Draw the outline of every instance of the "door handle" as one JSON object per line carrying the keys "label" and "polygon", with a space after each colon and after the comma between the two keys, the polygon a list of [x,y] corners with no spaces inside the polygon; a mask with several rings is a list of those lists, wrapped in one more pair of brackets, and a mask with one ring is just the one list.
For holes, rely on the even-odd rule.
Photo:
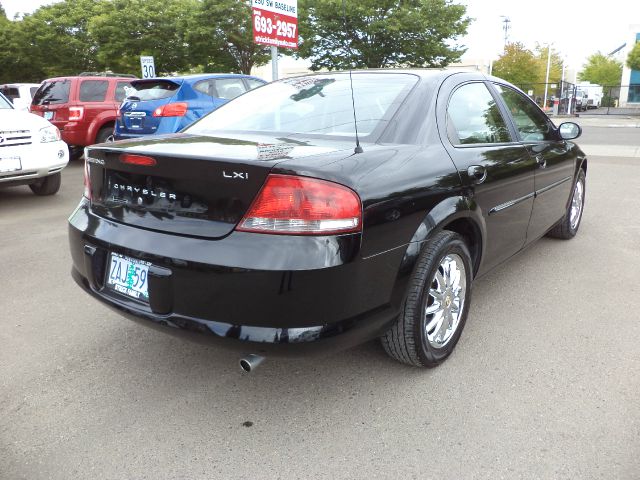
{"label": "door handle", "polygon": [[479,184],[484,182],[487,176],[487,172],[485,167],[480,165],[471,165],[467,171],[468,175],[475,184]]}
{"label": "door handle", "polygon": [[546,164],[547,164],[545,156],[541,154],[537,154],[539,155],[536,155],[535,159],[540,168],[546,168]]}

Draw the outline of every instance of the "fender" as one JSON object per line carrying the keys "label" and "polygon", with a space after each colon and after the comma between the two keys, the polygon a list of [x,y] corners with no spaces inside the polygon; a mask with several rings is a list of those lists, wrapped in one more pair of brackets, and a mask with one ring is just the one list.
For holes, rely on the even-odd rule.
{"label": "fender", "polygon": [[96,137],[98,132],[102,128],[107,124],[111,122],[115,123],[116,119],[116,115],[115,110],[108,110],[100,113],[91,123],[87,132],[85,139],[86,145],[90,145],[95,144]]}
{"label": "fender", "polygon": [[[467,219],[474,225],[481,239],[486,238],[486,225],[480,209],[474,200],[467,196],[459,195],[445,199],[430,210],[418,227],[406,249],[398,270],[391,297],[391,303],[398,308],[402,304],[408,283],[414,272],[419,257],[430,236],[460,219]],[[478,272],[485,251],[485,243],[482,239],[475,259],[474,274]]]}

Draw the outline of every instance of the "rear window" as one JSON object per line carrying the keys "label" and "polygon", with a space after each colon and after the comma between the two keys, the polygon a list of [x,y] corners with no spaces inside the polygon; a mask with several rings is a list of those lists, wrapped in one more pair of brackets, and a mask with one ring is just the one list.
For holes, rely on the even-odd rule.
{"label": "rear window", "polygon": [[265,84],[266,82],[261,81],[253,79],[248,78],[246,79],[245,79],[248,85],[250,90],[261,86]]}
{"label": "rear window", "polygon": [[30,90],[30,95],[32,99],[33,97],[37,91],[39,87],[31,87]]}
{"label": "rear window", "polygon": [[131,91],[132,89],[130,82],[117,82],[115,93],[115,99],[117,102],[121,102],[125,99],[127,95],[127,91]]}
{"label": "rear window", "polygon": [[105,102],[108,86],[108,81],[104,80],[85,80],[81,82],[80,87],[79,101],[84,102]]}
{"label": "rear window", "polygon": [[[242,130],[350,136],[355,134],[349,74],[335,74],[292,78],[268,84],[256,90],[251,91],[217,109],[187,129],[189,133],[214,135],[218,131]],[[363,136],[371,135],[390,120],[419,78],[411,74],[353,74],[353,86],[359,134]]]}
{"label": "rear window", "polygon": [[171,81],[155,80],[157,81],[137,82],[133,85],[134,90],[127,95],[142,101],[149,100],[155,100],[167,98],[173,96],[180,86],[180,85]]}
{"label": "rear window", "polygon": [[67,103],[69,100],[69,94],[71,83],[69,80],[58,80],[54,81],[49,81],[42,84],[34,96],[32,104],[36,105],[59,104]]}
{"label": "rear window", "polygon": [[12,101],[19,97],[19,92],[17,88],[7,87],[2,87],[1,89],[0,87],[0,92],[6,97]]}

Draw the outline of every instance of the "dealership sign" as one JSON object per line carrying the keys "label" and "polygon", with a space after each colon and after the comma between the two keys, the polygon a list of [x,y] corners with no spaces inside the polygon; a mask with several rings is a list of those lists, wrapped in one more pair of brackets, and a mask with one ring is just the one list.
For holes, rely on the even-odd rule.
{"label": "dealership sign", "polygon": [[284,48],[291,48],[296,49],[298,45],[297,0],[252,0],[253,31],[255,43]]}

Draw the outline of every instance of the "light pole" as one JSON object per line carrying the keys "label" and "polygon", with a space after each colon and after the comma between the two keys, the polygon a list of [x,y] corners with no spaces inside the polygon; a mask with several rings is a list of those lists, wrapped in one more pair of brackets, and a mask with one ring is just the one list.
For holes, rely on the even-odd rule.
{"label": "light pole", "polygon": [[551,45],[554,43],[547,44],[548,54],[547,65],[545,83],[545,88],[543,104],[543,109],[547,109],[547,94],[549,79],[550,70],[551,54]]}

